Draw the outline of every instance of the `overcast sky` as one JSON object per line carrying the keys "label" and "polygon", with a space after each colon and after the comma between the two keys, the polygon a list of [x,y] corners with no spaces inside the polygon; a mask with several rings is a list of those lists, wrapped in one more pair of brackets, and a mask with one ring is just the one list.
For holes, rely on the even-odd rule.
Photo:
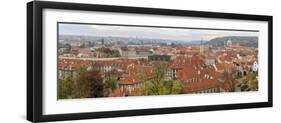
{"label": "overcast sky", "polygon": [[97,25],[75,24],[61,24],[63,23],[59,24],[59,35],[71,35],[104,36],[108,36],[129,37],[148,38],[164,39],[177,40],[189,41],[196,40],[209,40],[213,38],[227,36],[258,36],[259,32],[234,31],[216,30],[191,29],[185,29],[165,28],[143,27],[135,27],[123,26],[101,25]]}

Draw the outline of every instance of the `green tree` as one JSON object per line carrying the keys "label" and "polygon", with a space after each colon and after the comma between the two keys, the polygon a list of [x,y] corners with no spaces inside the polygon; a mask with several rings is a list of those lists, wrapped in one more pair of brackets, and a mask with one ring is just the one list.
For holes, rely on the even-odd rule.
{"label": "green tree", "polygon": [[74,97],[74,83],[71,77],[68,77],[63,80],[60,80],[59,83],[59,89],[58,87],[59,91],[58,89],[59,95],[58,93],[59,99],[70,99]]}
{"label": "green tree", "polygon": [[78,76],[79,75],[82,73],[87,71],[87,66],[85,65],[80,65],[80,67],[77,72],[78,72]]}
{"label": "green tree", "polygon": [[72,46],[68,43],[64,45],[66,46],[65,47],[69,49],[70,51],[72,48]]}
{"label": "green tree", "polygon": [[246,86],[247,85],[248,88],[246,89],[249,91],[257,91],[258,89],[258,83],[257,74],[255,73],[249,73],[243,78],[243,82]]}
{"label": "green tree", "polygon": [[77,99],[78,98],[83,98],[100,97],[104,97],[107,92],[106,91],[105,83],[103,83],[103,79],[99,71],[88,71],[80,74],[78,79],[76,83],[75,94]]}
{"label": "green tree", "polygon": [[251,81],[250,80],[249,85],[251,90],[253,91],[257,91],[258,89],[258,81],[259,80],[255,79]]}
{"label": "green tree", "polygon": [[152,81],[146,81],[144,86],[142,90],[144,95],[161,95],[176,94],[180,94],[184,93],[185,84],[181,81],[177,80],[170,80],[168,81],[162,81],[158,84],[154,84],[156,83]]}
{"label": "green tree", "polygon": [[86,48],[86,46],[83,42],[83,44],[78,47],[80,48]]}
{"label": "green tree", "polygon": [[168,70],[168,63],[166,62],[160,62],[162,61],[154,63],[154,71],[155,69],[153,81],[156,83],[154,84],[161,84],[161,81],[165,80],[166,74]]}
{"label": "green tree", "polygon": [[[145,82],[144,87],[142,90],[145,96],[146,95],[163,95],[169,92],[168,91],[167,87],[166,89],[164,83],[168,66],[169,65],[165,62],[155,62],[153,65],[154,69],[153,67],[154,73],[153,71],[152,79],[148,81]],[[139,76],[141,78],[148,78],[143,75],[144,74],[140,74],[136,76]]]}
{"label": "green tree", "polygon": [[151,79],[147,81],[146,81],[142,78],[148,78],[141,74],[141,72],[138,76],[139,79],[146,82],[143,83],[145,83],[142,89],[143,95],[162,95],[175,94],[179,94],[184,92],[185,85],[182,81],[176,80],[167,80],[166,78],[166,74],[168,70],[168,68],[167,70],[169,64],[166,62],[156,62],[152,65],[154,65],[154,71]]}
{"label": "green tree", "polygon": [[111,89],[111,92],[114,92],[117,88],[117,82],[118,78],[116,77],[111,77],[107,79],[106,82],[107,86]]}
{"label": "green tree", "polygon": [[171,94],[180,94],[184,93],[185,86],[186,86],[183,82],[178,80],[174,80],[173,83],[172,89],[171,90]]}

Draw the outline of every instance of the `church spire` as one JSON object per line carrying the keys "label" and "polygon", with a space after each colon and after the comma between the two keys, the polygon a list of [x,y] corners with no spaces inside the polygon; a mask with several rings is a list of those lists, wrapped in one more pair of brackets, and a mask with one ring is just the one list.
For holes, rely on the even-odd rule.
{"label": "church spire", "polygon": [[200,49],[200,54],[203,54],[204,50],[203,38],[202,40],[201,38]]}

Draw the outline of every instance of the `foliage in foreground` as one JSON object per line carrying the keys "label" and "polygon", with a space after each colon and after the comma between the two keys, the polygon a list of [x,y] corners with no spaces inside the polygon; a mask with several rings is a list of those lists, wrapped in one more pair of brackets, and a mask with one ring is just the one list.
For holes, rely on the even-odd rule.
{"label": "foliage in foreground", "polygon": [[[168,64],[165,62],[156,62],[154,65],[154,72],[151,79],[144,82],[145,83],[141,90],[143,95],[163,95],[176,94],[180,94],[184,93],[185,85],[186,87],[185,83],[179,80],[171,80],[167,79],[166,73],[167,73]],[[141,79],[146,78],[150,78],[148,77],[144,77],[144,75],[139,75]]]}
{"label": "foliage in foreground", "polygon": [[102,77],[99,71],[80,71],[77,81],[75,81],[70,77],[65,78],[64,80],[60,80],[59,83],[59,95],[58,93],[59,99],[65,99],[80,98],[84,98],[103,97],[108,96],[109,93],[107,88],[107,84],[104,82]]}

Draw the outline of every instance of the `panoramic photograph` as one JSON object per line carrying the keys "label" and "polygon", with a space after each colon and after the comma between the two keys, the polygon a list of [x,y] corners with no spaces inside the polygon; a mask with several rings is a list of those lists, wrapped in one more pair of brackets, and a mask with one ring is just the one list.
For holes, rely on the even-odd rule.
{"label": "panoramic photograph", "polygon": [[259,32],[254,30],[215,29],[190,27],[165,27],[143,26],[131,25],[97,24],[68,23],[58,22],[57,53],[57,99],[64,99],[95,98],[116,97],[147,96],[189,94],[211,94],[241,92],[256,92],[259,90],[258,71],[258,52]]}

